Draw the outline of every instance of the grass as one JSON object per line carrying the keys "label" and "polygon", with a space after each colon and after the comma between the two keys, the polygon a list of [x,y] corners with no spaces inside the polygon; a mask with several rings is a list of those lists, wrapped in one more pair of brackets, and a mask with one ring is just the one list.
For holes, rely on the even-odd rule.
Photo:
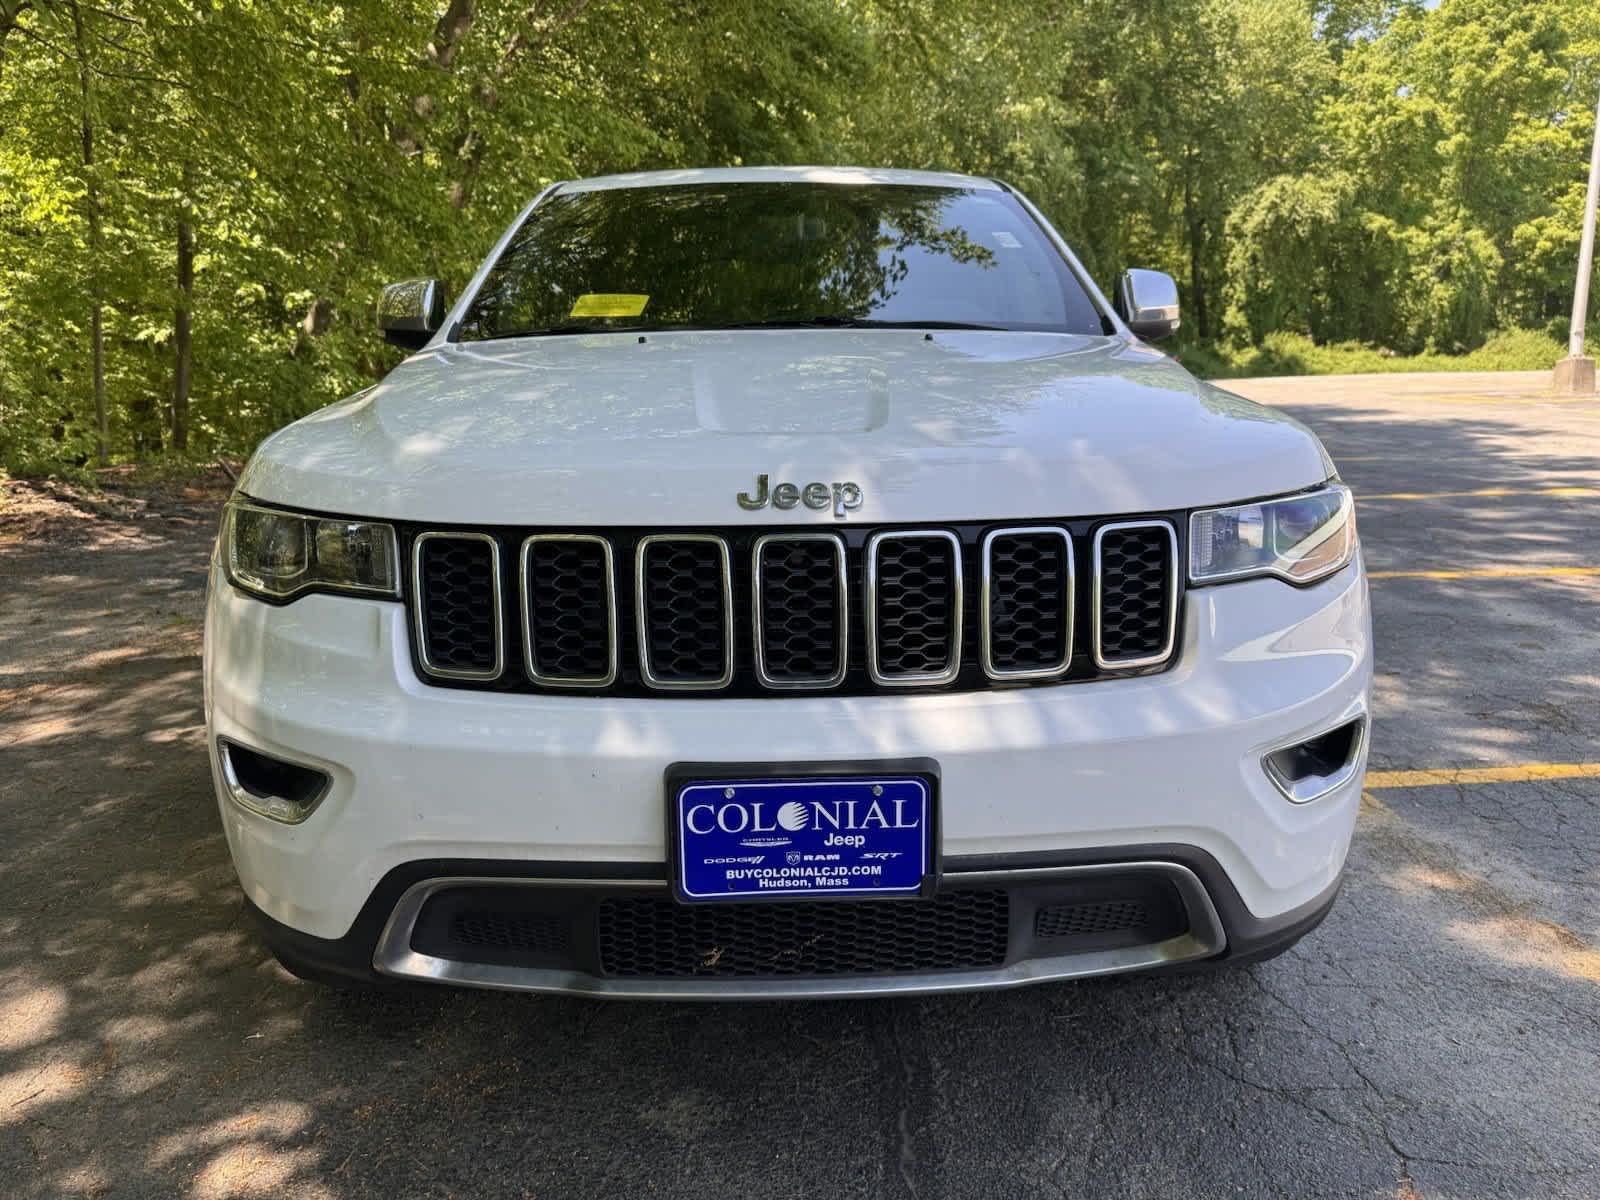
{"label": "grass", "polygon": [[1236,347],[1220,344],[1177,346],[1173,354],[1191,371],[1202,378],[1219,379],[1267,376],[1415,372],[1548,370],[1566,353],[1566,345],[1541,331],[1514,330],[1493,334],[1481,348],[1460,356],[1432,353],[1405,355],[1356,343],[1318,345],[1303,335],[1284,333],[1269,334],[1259,346]]}

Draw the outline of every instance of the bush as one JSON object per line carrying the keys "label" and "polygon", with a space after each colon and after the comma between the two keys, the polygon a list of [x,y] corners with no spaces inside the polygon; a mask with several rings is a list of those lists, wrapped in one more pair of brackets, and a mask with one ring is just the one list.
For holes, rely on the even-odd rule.
{"label": "bush", "polygon": [[1439,227],[1408,231],[1410,270],[1397,284],[1401,294],[1400,323],[1395,335],[1413,348],[1460,354],[1483,346],[1492,328],[1502,259],[1489,235],[1456,219]]}
{"label": "bush", "polygon": [[1269,333],[1259,346],[1192,345],[1179,347],[1173,355],[1197,376],[1213,379],[1291,375],[1352,374],[1415,372],[1548,370],[1565,352],[1565,344],[1541,330],[1514,330],[1493,334],[1478,350],[1456,356],[1430,352],[1406,356],[1387,349],[1349,342],[1321,346],[1301,334]]}

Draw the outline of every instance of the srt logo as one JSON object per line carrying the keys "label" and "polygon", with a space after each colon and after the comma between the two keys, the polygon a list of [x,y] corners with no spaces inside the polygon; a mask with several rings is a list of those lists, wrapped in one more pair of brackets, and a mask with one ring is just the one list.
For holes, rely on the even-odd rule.
{"label": "srt logo", "polygon": [[791,482],[781,482],[769,488],[769,476],[763,473],[757,476],[754,493],[738,493],[737,502],[741,508],[752,511],[760,510],[770,503],[777,509],[790,510],[803,502],[807,507],[820,511],[832,507],[834,516],[844,520],[850,512],[860,508],[865,497],[859,485],[851,481],[829,483],[811,482],[801,487]]}

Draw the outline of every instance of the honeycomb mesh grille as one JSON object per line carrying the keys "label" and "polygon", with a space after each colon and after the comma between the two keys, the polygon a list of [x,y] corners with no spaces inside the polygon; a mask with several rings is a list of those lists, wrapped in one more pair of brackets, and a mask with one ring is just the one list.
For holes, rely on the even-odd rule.
{"label": "honeycomb mesh grille", "polygon": [[1088,936],[1141,928],[1150,923],[1151,916],[1145,904],[1134,899],[1048,906],[1038,909],[1035,919],[1035,934],[1041,938]]}
{"label": "honeycomb mesh grille", "polygon": [[644,644],[650,673],[659,681],[691,685],[715,685],[727,676],[731,633],[727,618],[727,588],[722,545],[716,541],[671,539],[649,542],[642,550],[640,581]]}
{"label": "honeycomb mesh grille", "polygon": [[1099,545],[1099,654],[1106,663],[1140,661],[1165,654],[1172,634],[1170,600],[1174,569],[1171,527],[1158,524],[1104,530]]}
{"label": "honeycomb mesh grille", "polygon": [[494,543],[475,537],[455,537],[444,535],[420,540],[417,546],[417,569],[422,615],[422,647],[425,663],[433,670],[488,676],[496,675],[500,653],[498,638],[498,601],[495,584],[498,549]]}
{"label": "honeycomb mesh grille", "polygon": [[[1072,682],[1168,669],[1180,627],[1175,618],[1183,587],[1176,515],[1162,513],[1120,527],[1076,519],[954,524],[947,529],[881,531],[852,525],[820,530],[728,528],[716,531],[582,530],[498,528],[481,534],[400,526],[413,560],[405,595],[419,676],[432,686],[524,693],[573,689],[637,696],[773,696],[789,689],[840,695],[878,695],[913,687],[947,687],[963,691]],[[969,584],[978,603],[962,602],[962,580]]]}
{"label": "honeycomb mesh grille", "polygon": [[1062,533],[1030,532],[998,535],[990,542],[988,583],[990,667],[997,672],[1049,671],[1065,667],[1070,659],[1071,633],[1071,594],[1070,543]]}
{"label": "honeycomb mesh grille", "polygon": [[535,675],[546,680],[571,682],[604,682],[612,674],[612,600],[609,557],[604,543],[592,540],[541,538],[528,542],[523,603],[527,608],[529,661]]}
{"label": "honeycomb mesh grille", "polygon": [[889,536],[877,544],[875,566],[875,639],[878,671],[884,678],[935,675],[951,670],[960,626],[956,593],[959,563],[955,546],[943,536]]}
{"label": "honeycomb mesh grille", "polygon": [[449,938],[452,943],[466,947],[548,954],[560,954],[568,949],[569,941],[566,926],[556,918],[542,913],[488,911],[466,911],[454,914],[449,923]]}
{"label": "honeycomb mesh grille", "polygon": [[713,977],[829,976],[991,967],[1004,963],[1008,946],[1009,896],[1003,889],[945,893],[931,900],[895,901],[884,900],[746,904],[685,905],[659,898],[611,898],[600,904],[598,923],[600,962],[604,974],[619,977]]}
{"label": "honeycomb mesh grille", "polygon": [[844,612],[840,602],[842,556],[839,543],[832,538],[775,539],[761,546],[757,568],[760,585],[760,667],[765,678],[779,684],[821,683],[836,680],[844,670]]}

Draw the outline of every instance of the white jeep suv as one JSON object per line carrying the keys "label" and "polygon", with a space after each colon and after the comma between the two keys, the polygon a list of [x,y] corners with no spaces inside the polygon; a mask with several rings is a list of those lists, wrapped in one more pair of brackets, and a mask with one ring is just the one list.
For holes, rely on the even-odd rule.
{"label": "white jeep suv", "polygon": [[211,574],[204,650],[208,741],[222,822],[249,905],[287,968],[323,981],[423,980],[535,991],[654,997],[813,996],[986,988],[1176,964],[1253,961],[1288,947],[1332,906],[1360,799],[1372,664],[1368,597],[1349,494],[1315,435],[1294,420],[1198,382],[1147,343],[1177,327],[1177,290],[1164,274],[1128,271],[1109,304],[1056,232],[1016,190],[990,179],[888,170],[766,168],[638,174],[555,184],[527,207],[449,311],[434,280],[394,285],[379,308],[386,337],[417,351],[377,386],[296,422],[260,446],[226,509]]}

